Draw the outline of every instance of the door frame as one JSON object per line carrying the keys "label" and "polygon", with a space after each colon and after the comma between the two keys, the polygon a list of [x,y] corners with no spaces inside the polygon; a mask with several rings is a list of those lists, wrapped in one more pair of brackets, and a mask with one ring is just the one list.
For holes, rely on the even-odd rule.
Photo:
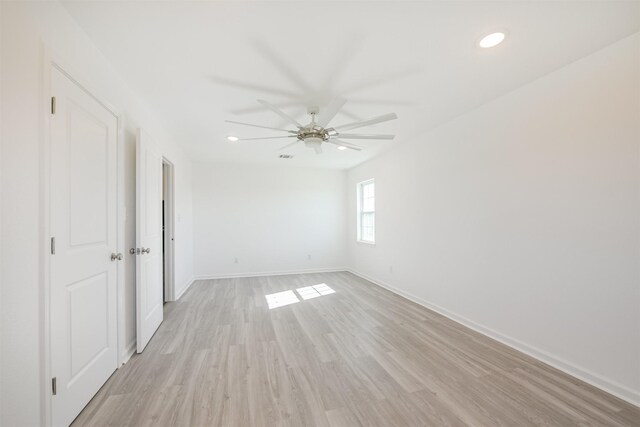
{"label": "door frame", "polygon": [[[164,284],[165,302],[171,302],[176,300],[175,295],[175,244],[174,240],[175,236],[175,166],[166,156],[162,156],[163,170],[163,198],[166,190],[166,199],[164,200],[163,213],[165,215],[164,222],[164,231],[163,235],[164,243],[163,265],[164,273]],[[166,168],[166,176],[165,173],[165,166]]]}
{"label": "door frame", "polygon": [[[52,85],[51,80],[54,69],[58,70],[110,112],[117,119],[116,170],[117,181],[116,186],[116,251],[128,255],[125,246],[125,232],[126,210],[125,206],[124,135],[124,116],[87,82],[91,80],[68,65],[63,55],[56,54],[54,50],[41,41],[40,45],[41,55],[40,69],[41,73],[41,107],[39,123],[40,148],[39,163],[41,173],[39,177],[39,222],[40,234],[39,267],[40,296],[39,301],[40,323],[40,352],[41,392],[40,397],[41,409],[41,425],[50,426],[52,422],[52,405],[51,380],[52,376],[51,361],[51,320],[50,239],[51,235],[50,214],[50,203],[51,143],[50,132]],[[129,355],[125,338],[125,263],[117,263],[116,286],[117,349],[118,361],[116,370],[128,360]]]}

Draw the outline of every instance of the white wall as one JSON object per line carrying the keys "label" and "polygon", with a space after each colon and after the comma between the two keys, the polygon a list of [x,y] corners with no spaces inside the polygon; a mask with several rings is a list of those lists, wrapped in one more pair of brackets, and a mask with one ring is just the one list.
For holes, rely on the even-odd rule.
{"label": "white wall", "polygon": [[[2,335],[4,330],[3,326],[4,322],[1,312],[3,306],[2,299],[2,285],[3,258],[2,253],[3,247],[2,243],[3,239],[2,228],[3,230],[3,198],[2,194],[3,172],[2,146],[3,136],[2,130],[3,118],[3,111],[4,105],[1,101],[3,98],[3,79],[2,75],[4,74],[2,49],[3,41],[3,33],[0,29],[0,413],[2,410],[2,399],[4,394],[3,379],[3,342]],[[0,23],[2,22],[3,10],[2,6],[0,4]],[[3,426],[2,416],[0,414],[0,426]]]}
{"label": "white wall", "polygon": [[[640,401],[640,38],[637,34],[567,66],[417,138],[380,157],[348,171],[350,268],[515,346],[639,404]],[[355,183],[375,177],[377,202],[377,245],[371,246],[355,244]]]}
{"label": "white wall", "polygon": [[[176,225],[176,286],[178,293],[193,277],[192,252],[191,163],[159,123],[123,82],[102,55],[59,3],[53,2],[1,2],[2,119],[1,134],[1,236],[2,269],[0,275],[2,358],[0,409],[0,424],[8,426],[41,425],[44,419],[47,385],[41,382],[43,363],[41,317],[43,300],[40,259],[47,238],[42,230],[40,191],[42,113],[47,97],[42,91],[42,43],[67,67],[72,75],[90,86],[94,93],[112,104],[124,115],[125,123],[126,242],[119,250],[124,251],[135,245],[135,129],[142,126],[157,140],[166,156],[176,165],[176,212],[179,219]],[[135,317],[134,259],[126,257],[126,343],[135,341]]]}
{"label": "white wall", "polygon": [[346,264],[346,173],[342,171],[284,167],[195,163],[194,168],[194,228],[198,231],[194,237],[196,277],[211,277],[344,268]]}

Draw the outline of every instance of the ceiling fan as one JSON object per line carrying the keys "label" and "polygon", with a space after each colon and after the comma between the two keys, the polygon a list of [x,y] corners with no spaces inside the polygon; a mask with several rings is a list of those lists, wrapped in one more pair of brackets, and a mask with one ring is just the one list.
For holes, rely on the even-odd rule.
{"label": "ceiling fan", "polygon": [[318,107],[308,107],[307,112],[311,117],[311,123],[303,125],[277,107],[263,100],[256,100],[262,105],[296,127],[296,131],[228,120],[226,122],[241,125],[286,132],[290,135],[250,138],[239,138],[234,140],[244,141],[255,140],[278,139],[297,138],[293,142],[282,147],[278,150],[283,150],[302,142],[306,147],[314,149],[317,154],[322,154],[322,143],[328,143],[354,150],[361,151],[362,147],[342,140],[344,139],[375,140],[393,140],[396,135],[363,134],[343,133],[351,130],[391,120],[397,119],[396,113],[390,113],[369,119],[333,127],[329,127],[330,122],[345,104],[346,100],[338,99],[331,104],[321,115]]}

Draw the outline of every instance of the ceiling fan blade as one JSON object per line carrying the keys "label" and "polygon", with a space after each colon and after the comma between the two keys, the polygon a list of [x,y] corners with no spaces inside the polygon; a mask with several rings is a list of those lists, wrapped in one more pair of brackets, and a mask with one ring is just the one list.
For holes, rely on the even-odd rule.
{"label": "ceiling fan blade", "polygon": [[229,78],[214,76],[210,76],[209,78],[213,83],[218,84],[225,86],[233,87],[245,90],[250,90],[255,91],[282,96],[294,99],[298,99],[298,94],[295,92],[291,92],[258,84],[254,84],[249,82],[245,82]]}
{"label": "ceiling fan blade", "polygon": [[292,143],[291,143],[279,148],[277,151],[282,151],[297,144],[299,141],[297,140]]}
{"label": "ceiling fan blade", "polygon": [[260,99],[256,100],[261,104],[275,113],[279,116],[293,124],[298,128],[302,128],[302,125],[295,120],[295,119],[284,112],[280,109],[271,104],[266,101]]}
{"label": "ceiling fan blade", "polygon": [[239,141],[260,140],[275,139],[280,139],[293,138],[298,136],[296,135],[289,135],[287,136],[283,136],[267,137],[263,137],[245,138],[241,138],[237,140]]}
{"label": "ceiling fan blade", "polygon": [[291,61],[287,56],[282,57],[278,52],[261,39],[259,39],[254,42],[254,46],[257,51],[274,66],[282,75],[286,77],[298,86],[299,90],[305,93],[309,93],[312,89],[303,77],[303,74],[294,69],[292,65],[296,65],[295,61]]}
{"label": "ceiling fan blade", "polygon": [[338,142],[339,144],[347,146],[363,148],[355,144],[345,141],[341,140],[337,138],[331,138],[329,141],[329,142],[334,141]]}
{"label": "ceiling fan blade", "polygon": [[230,123],[259,128],[274,130],[287,132],[291,133],[295,133],[295,131],[293,131],[285,129],[270,127],[259,125],[252,124],[240,122],[229,120],[225,120],[225,122]]}
{"label": "ceiling fan blade", "polygon": [[395,113],[390,113],[370,119],[362,121],[338,126],[333,128],[333,129],[337,131],[344,130],[350,130],[375,124],[387,121],[393,120],[398,118]]}
{"label": "ceiling fan blade", "polygon": [[373,105],[385,105],[389,106],[391,105],[412,107],[418,104],[415,102],[409,101],[395,100],[380,98],[359,98],[349,97],[350,104]]}
{"label": "ceiling fan blade", "polygon": [[[244,115],[259,112],[263,112],[267,108],[260,104],[259,106],[241,107],[236,109],[228,110],[229,113],[236,115]],[[302,102],[298,100],[295,101],[281,102],[276,105],[280,108],[285,107],[295,106],[299,106]],[[392,103],[388,103],[389,105],[393,105]]]}
{"label": "ceiling fan blade", "polygon": [[393,140],[395,137],[395,135],[370,134],[356,134],[338,133],[338,137],[345,139],[364,139],[387,140]]}
{"label": "ceiling fan blade", "polygon": [[317,124],[322,127],[326,128],[331,121],[342,108],[346,102],[346,99],[340,98],[336,98],[329,104],[325,110],[320,109],[319,118]]}
{"label": "ceiling fan blade", "polygon": [[334,139],[331,139],[326,142],[339,146],[342,146],[352,150],[361,151],[362,147],[352,144],[342,141]]}

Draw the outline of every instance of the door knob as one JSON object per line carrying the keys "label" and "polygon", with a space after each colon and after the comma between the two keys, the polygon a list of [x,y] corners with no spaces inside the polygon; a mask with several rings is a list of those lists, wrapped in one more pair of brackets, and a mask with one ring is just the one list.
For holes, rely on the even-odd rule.
{"label": "door knob", "polygon": [[110,258],[112,262],[118,260],[122,260],[123,258],[123,257],[122,253],[112,253],[110,257]]}
{"label": "door knob", "polygon": [[142,247],[142,251],[140,251],[144,254],[145,253],[149,254],[151,250],[150,248],[146,248]]}

